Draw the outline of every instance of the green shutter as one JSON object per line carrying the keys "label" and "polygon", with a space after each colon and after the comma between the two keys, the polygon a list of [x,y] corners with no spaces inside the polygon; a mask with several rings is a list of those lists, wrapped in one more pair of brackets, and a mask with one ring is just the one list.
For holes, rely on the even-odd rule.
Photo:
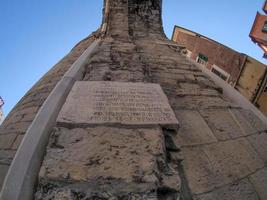
{"label": "green shutter", "polygon": [[199,58],[207,62],[208,61],[208,57],[202,54],[199,54]]}
{"label": "green shutter", "polygon": [[263,27],[262,32],[267,33],[267,22],[265,22]]}

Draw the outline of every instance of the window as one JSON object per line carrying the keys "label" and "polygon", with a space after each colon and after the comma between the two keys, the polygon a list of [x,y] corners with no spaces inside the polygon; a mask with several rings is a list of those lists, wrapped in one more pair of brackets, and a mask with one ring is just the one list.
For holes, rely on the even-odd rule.
{"label": "window", "polygon": [[198,62],[196,63],[199,63],[203,65],[206,65],[208,61],[208,57],[204,55],[199,53],[199,54],[196,61]]}
{"label": "window", "polygon": [[215,65],[213,65],[211,70],[212,72],[223,80],[225,81],[229,81],[228,80],[230,76],[229,74],[217,66]]}
{"label": "window", "polygon": [[267,21],[265,21],[262,31],[262,32],[267,33]]}

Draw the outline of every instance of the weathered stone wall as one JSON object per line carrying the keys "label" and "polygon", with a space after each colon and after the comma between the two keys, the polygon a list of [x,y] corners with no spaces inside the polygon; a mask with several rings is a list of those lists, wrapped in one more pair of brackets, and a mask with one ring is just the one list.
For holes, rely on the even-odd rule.
{"label": "weathered stone wall", "polygon": [[110,2],[107,31],[96,50],[89,64],[83,81],[151,82],[160,84],[168,98],[171,105],[180,123],[179,131],[157,126],[149,128],[140,128],[112,126],[80,127],[74,121],[54,128],[39,177],[39,186],[36,195],[36,199],[143,199],[175,200],[176,198],[202,200],[221,199],[250,200],[266,198],[266,193],[263,188],[267,185],[267,178],[257,178],[266,173],[266,126],[249,111],[243,109],[227,100],[223,95],[221,90],[192,63],[180,55],[172,43],[166,39],[162,31],[161,18],[161,1],[131,1],[115,0]]}
{"label": "weathered stone wall", "polygon": [[[40,174],[40,185],[35,199],[59,199],[65,197],[71,199],[125,199],[129,198],[142,199],[176,199],[179,195],[185,199],[197,199],[201,200],[218,199],[257,199],[260,194],[263,200],[266,196],[263,188],[266,183],[266,179],[256,179],[265,172],[266,155],[266,126],[249,111],[244,110],[228,101],[222,94],[221,90],[192,63],[181,56],[168,45],[152,42],[149,38],[134,40],[135,48],[131,49],[125,47],[127,43],[116,40],[107,36],[98,48],[89,65],[84,81],[93,80],[101,81],[148,82],[159,83],[162,87],[170,102],[180,123],[180,128],[177,132],[159,127],[140,129],[100,126],[95,128],[73,127],[71,123],[67,127],[58,126],[54,130]],[[123,68],[119,61],[128,64]],[[143,135],[143,139],[139,139],[139,134]]]}
{"label": "weathered stone wall", "polygon": [[7,171],[25,133],[35,117],[39,109],[57,83],[69,68],[92,42],[94,40],[94,36],[90,36],[75,46],[67,56],[66,56],[47,73],[35,84],[17,104],[8,115],[5,120],[2,124],[0,128],[0,188],[1,188],[3,180]]}

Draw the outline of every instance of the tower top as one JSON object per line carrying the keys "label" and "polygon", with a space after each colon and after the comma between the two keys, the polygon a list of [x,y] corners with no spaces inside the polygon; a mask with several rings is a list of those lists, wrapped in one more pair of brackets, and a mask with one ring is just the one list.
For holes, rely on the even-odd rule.
{"label": "tower top", "polygon": [[107,35],[123,37],[131,36],[138,37],[146,36],[150,34],[163,35],[163,31],[161,15],[162,9],[162,0],[127,0],[129,1],[123,0],[104,0],[103,19],[101,30]]}

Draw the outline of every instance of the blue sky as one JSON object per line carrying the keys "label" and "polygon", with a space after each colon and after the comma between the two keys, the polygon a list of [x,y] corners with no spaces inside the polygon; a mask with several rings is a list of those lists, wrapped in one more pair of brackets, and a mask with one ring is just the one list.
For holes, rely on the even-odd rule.
{"label": "blue sky", "polygon": [[[45,73],[65,55],[67,54],[74,45],[99,27],[102,17],[102,0],[47,0],[43,1],[39,0],[0,0],[0,25],[1,29],[0,34],[0,95],[6,101],[3,109],[6,116],[19,100],[32,86]],[[213,0],[163,0],[163,18],[165,33],[170,39],[175,24],[187,28],[218,41],[240,52],[245,53],[259,60],[264,63],[267,63],[262,57],[262,51],[254,44],[253,44],[248,36],[257,11],[260,11],[264,0],[225,0],[221,1]]]}

